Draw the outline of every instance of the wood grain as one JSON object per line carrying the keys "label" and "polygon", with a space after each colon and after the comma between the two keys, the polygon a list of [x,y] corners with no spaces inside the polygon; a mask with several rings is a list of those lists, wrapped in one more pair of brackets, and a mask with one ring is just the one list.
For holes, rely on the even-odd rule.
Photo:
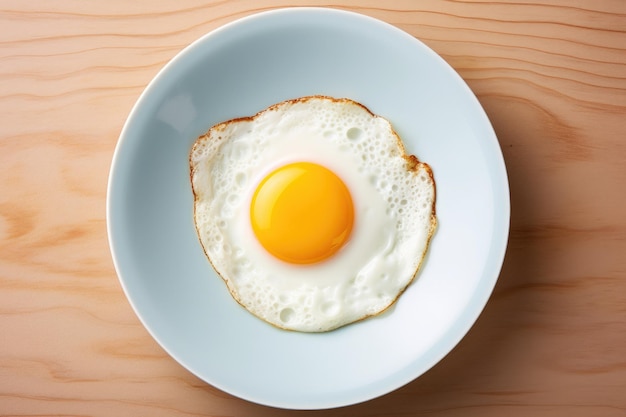
{"label": "wood grain", "polygon": [[0,245],[0,415],[138,416],[263,416],[307,414],[270,409],[233,398],[196,379],[165,354],[144,330],[124,297],[113,268],[106,237],[105,204],[108,171],[116,141],[129,110],[147,83],[170,58],[199,36],[229,21],[262,10],[293,5],[321,5],[356,11],[390,22],[425,42],[448,61],[472,87],[493,122],[505,156],[511,185],[512,226],[509,250],[496,291],[476,325],[452,353],[422,377],[389,395],[352,407],[316,412],[328,416],[502,416],[626,416],[626,113],[626,3],[620,0],[414,1],[237,1],[14,1],[0,1]]}

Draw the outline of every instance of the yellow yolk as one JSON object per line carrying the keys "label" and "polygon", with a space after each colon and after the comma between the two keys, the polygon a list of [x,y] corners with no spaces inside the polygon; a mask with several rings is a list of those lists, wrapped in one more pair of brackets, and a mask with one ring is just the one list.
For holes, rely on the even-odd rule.
{"label": "yellow yolk", "polygon": [[253,230],[261,245],[274,256],[284,261],[296,264],[309,264],[326,259],[338,251],[348,239],[352,229],[354,217],[353,203],[348,189],[339,177],[329,170],[317,164],[305,162],[299,162],[283,166],[270,173],[260,183],[253,196],[250,209],[250,216]]}

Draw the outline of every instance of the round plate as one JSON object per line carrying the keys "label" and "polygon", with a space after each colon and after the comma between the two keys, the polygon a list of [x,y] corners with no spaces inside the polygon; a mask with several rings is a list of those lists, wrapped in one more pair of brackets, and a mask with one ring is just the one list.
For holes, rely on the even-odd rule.
{"label": "round plate", "polygon": [[[321,409],[358,403],[388,393],[422,374],[446,355],[471,327],[486,303],[500,272],[508,236],[510,207],[506,172],[498,141],[481,106],[466,84],[438,55],[416,39],[389,24],[361,15],[332,9],[298,8],[265,12],[225,25],[194,42],[168,63],[143,92],[126,122],[116,149],[110,175],[107,205],[108,233],[115,266],[126,295],[144,326],[169,354],[198,377],[221,390],[250,401],[276,407],[299,409]],[[395,305],[384,314],[328,333],[310,334],[279,330],[248,313],[231,298],[223,281],[214,273],[201,248],[194,228],[188,157],[192,142],[214,124],[234,117],[250,116],[276,102],[308,95],[323,95],[352,98],[390,121],[404,141],[408,151],[431,165],[436,179],[438,227],[420,274]]]}

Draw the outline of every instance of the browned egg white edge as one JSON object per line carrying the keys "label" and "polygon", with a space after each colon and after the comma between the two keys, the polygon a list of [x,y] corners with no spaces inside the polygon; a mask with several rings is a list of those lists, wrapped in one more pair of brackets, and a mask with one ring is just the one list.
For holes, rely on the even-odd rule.
{"label": "browned egg white edge", "polygon": [[[193,213],[194,219],[194,225],[198,239],[207,258],[213,269],[226,285],[231,296],[246,310],[256,316],[264,322],[284,330],[297,331],[266,320],[249,310],[237,296],[229,281],[222,276],[215,266],[202,242],[196,221],[196,208],[199,198],[193,185],[194,169],[192,158],[196,148],[204,141],[210,139],[213,132],[224,131],[228,125],[243,122],[251,122],[266,112],[271,111],[283,106],[315,100],[325,100],[336,103],[347,103],[359,106],[376,118],[381,118],[364,105],[348,98],[338,98],[322,95],[312,95],[293,99],[289,99],[272,105],[251,116],[234,118],[214,125],[205,133],[197,138],[193,145],[189,155],[190,175],[190,180],[194,197]],[[431,209],[431,220],[425,247],[413,276],[388,305],[377,313],[368,314],[354,321],[331,328],[317,331],[311,331],[306,333],[326,332],[364,320],[372,317],[381,315],[394,305],[407,288],[413,283],[422,266],[432,238],[437,227],[436,206],[436,185],[431,167],[426,163],[420,161],[415,155],[407,154],[405,147],[401,139],[388,120],[383,118],[387,122],[401,152],[401,156],[406,162],[408,171],[416,175],[420,168],[424,169],[429,176],[433,186],[433,199]],[[218,135],[217,139],[222,141],[222,136]]]}

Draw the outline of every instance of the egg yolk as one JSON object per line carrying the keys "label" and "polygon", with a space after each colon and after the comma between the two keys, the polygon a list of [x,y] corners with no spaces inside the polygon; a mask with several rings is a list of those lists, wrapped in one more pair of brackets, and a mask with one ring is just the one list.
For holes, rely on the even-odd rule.
{"label": "egg yolk", "polygon": [[283,166],[272,172],[263,179],[253,195],[250,211],[251,224],[257,238],[263,247],[274,256],[286,262],[297,264],[309,264],[325,260],[337,252],[348,240],[353,227],[354,211],[350,192],[340,178],[325,167],[310,162],[298,162]]}

